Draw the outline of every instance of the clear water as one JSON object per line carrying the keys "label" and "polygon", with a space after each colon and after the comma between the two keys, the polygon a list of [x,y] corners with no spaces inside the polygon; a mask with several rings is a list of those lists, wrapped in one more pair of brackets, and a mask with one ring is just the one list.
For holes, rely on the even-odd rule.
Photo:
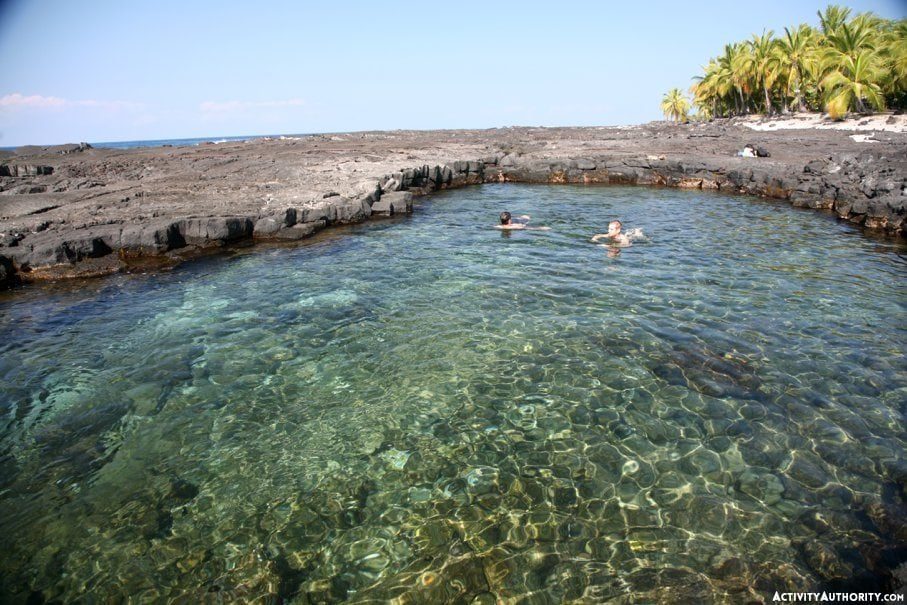
{"label": "clear water", "polygon": [[[1,589],[11,600],[172,601],[373,601],[398,597],[401,602],[730,602],[872,577],[904,556],[904,533],[907,263],[902,243],[870,240],[827,216],[751,199],[673,190],[500,185],[442,193],[421,202],[412,217],[332,231],[303,247],[253,251],[189,264],[173,272],[19,291],[0,298],[0,549]],[[587,243],[616,215],[652,239],[619,252]],[[505,207],[553,230],[503,233],[490,227]]]}

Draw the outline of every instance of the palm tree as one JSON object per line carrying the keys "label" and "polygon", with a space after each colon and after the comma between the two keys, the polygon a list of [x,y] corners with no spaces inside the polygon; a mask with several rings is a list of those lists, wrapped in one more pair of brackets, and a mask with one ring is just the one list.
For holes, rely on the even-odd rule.
{"label": "palm tree", "polygon": [[733,105],[733,112],[729,105],[727,114],[732,115],[741,113],[741,100],[737,93],[738,91],[734,84],[733,74],[734,52],[730,45],[726,45],[724,55],[718,57],[714,64],[714,70],[711,75],[715,92],[718,97]]}
{"label": "palm tree", "polygon": [[867,104],[878,111],[885,108],[884,96],[878,83],[882,78],[884,69],[878,55],[869,50],[862,50],[854,57],[843,55],[841,62],[836,69],[830,71],[823,79],[821,84],[826,93],[826,110],[833,119],[840,119],[853,107],[860,113],[867,112]]}
{"label": "palm tree", "polygon": [[851,12],[849,8],[845,8],[837,5],[829,5],[825,10],[824,15],[822,11],[817,12],[820,22],[823,34],[827,36],[835,32],[839,26],[845,23]]}
{"label": "palm tree", "polygon": [[875,50],[878,43],[879,31],[866,17],[862,15],[848,23],[841,23],[831,34],[826,34],[826,38],[828,54],[835,60],[839,59],[842,54],[854,58],[860,52],[864,50]]}
{"label": "palm tree", "polygon": [[710,59],[708,65],[703,68],[705,75],[694,77],[695,82],[690,88],[690,92],[693,96],[694,103],[697,107],[698,114],[708,119],[722,114],[719,110],[719,104],[725,105],[726,101],[727,87],[723,87],[720,78],[720,68],[716,60]]}
{"label": "palm tree", "polygon": [[803,24],[792,30],[785,27],[785,36],[779,39],[776,49],[778,63],[786,73],[785,90],[786,97],[790,97],[791,89],[794,94],[794,102],[798,111],[803,112],[806,108],[803,98],[803,89],[806,83],[807,76],[813,72],[817,64],[816,39],[814,30],[807,25]]}
{"label": "palm tree", "polygon": [[664,114],[667,118],[672,119],[676,122],[686,121],[690,105],[688,100],[678,88],[672,88],[663,98],[661,104],[661,108]]}
{"label": "palm tree", "polygon": [[772,107],[770,91],[779,73],[779,64],[773,37],[773,31],[769,30],[760,36],[754,35],[747,45],[750,51],[744,58],[745,64],[756,87],[761,87],[764,97],[764,107],[767,114],[772,114]]}
{"label": "palm tree", "polygon": [[841,23],[831,34],[826,36],[827,46],[822,55],[822,77],[821,86],[825,94],[826,111],[835,118],[840,117],[853,108],[862,113],[867,111],[867,103],[878,110],[884,108],[884,97],[879,84],[888,78],[888,70],[881,53],[877,52],[881,38],[877,19],[871,15],[862,14],[848,23]]}
{"label": "palm tree", "polygon": [[894,23],[885,35],[885,45],[890,67],[886,95],[891,101],[892,105],[903,107],[907,105],[907,19],[902,19]]}
{"label": "palm tree", "polygon": [[871,13],[861,13],[851,17],[851,9],[831,4],[819,13],[820,29],[801,24],[795,28],[785,28],[783,37],[776,40],[770,30],[746,42],[726,44],[723,54],[709,61],[690,89],[699,116],[721,116],[746,114],[753,110],[771,113],[778,107],[782,112],[826,109],[836,118],[852,110],[860,111],[887,106],[907,108],[907,18],[896,21],[882,19]]}
{"label": "palm tree", "polygon": [[749,93],[749,76],[746,66],[748,53],[744,44],[726,44],[724,55],[718,58],[719,72],[718,78],[727,94],[733,89],[736,114],[746,113],[746,97]]}

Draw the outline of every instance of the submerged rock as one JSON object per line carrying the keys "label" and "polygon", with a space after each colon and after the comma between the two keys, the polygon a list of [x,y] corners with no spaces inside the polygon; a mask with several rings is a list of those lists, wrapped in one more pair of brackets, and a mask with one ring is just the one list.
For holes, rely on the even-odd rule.
{"label": "submerged rock", "polygon": [[748,470],[741,474],[738,480],[738,489],[743,493],[748,495],[767,506],[771,506],[778,503],[781,499],[784,489],[782,482],[775,475],[768,473],[759,473],[753,470]]}

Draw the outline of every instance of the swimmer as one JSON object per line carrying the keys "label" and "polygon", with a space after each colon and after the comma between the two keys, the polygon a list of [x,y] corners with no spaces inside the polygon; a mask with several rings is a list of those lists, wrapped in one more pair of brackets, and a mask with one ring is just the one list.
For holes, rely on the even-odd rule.
{"label": "swimmer", "polygon": [[621,233],[622,225],[621,220],[610,221],[608,228],[608,232],[605,234],[597,234],[591,237],[591,242],[595,243],[602,239],[609,238],[611,246],[628,247],[632,245],[630,235],[628,234]]}
{"label": "swimmer", "polygon": [[513,218],[510,212],[505,211],[500,213],[500,224],[495,226],[495,228],[503,230],[521,230],[525,229],[534,230],[549,230],[549,227],[529,227],[528,223],[532,218],[528,215],[523,215]]}
{"label": "swimmer", "polygon": [[505,211],[500,213],[500,224],[495,228],[508,230],[517,229],[525,229],[531,217],[528,215],[522,215],[514,219],[509,211]]}

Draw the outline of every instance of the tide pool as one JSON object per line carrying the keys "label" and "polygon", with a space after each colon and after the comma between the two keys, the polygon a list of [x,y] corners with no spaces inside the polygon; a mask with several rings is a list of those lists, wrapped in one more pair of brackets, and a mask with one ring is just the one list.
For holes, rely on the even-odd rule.
{"label": "tide pool", "polygon": [[[905,553],[905,448],[907,264],[904,243],[870,239],[833,218],[771,202],[699,192],[639,188],[487,185],[423,197],[412,216],[329,231],[300,247],[256,250],[191,262],[171,272],[25,289],[0,296],[0,590],[13,601],[172,602],[283,600],[290,602],[495,602],[737,602],[823,587],[874,587]],[[588,243],[613,217],[644,231],[649,240],[621,250]],[[503,232],[492,228],[505,208],[552,230]]]}

